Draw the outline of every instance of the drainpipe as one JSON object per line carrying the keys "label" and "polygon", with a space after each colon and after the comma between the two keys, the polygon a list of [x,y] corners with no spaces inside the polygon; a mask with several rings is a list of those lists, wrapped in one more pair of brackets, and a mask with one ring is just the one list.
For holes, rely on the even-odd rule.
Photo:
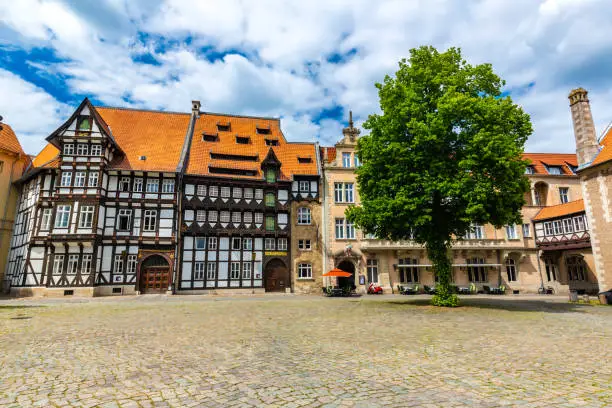
{"label": "drainpipe", "polygon": [[536,252],[537,255],[538,269],[541,281],[541,289],[544,290],[544,284],[541,266],[541,259],[542,251],[538,250]]}
{"label": "drainpipe", "polygon": [[[328,216],[327,211],[327,187],[326,172],[322,170],[321,174],[322,184],[322,204],[323,209],[322,214],[323,238],[323,243],[322,247],[323,253],[323,269],[322,273],[326,273],[327,264],[328,234],[328,224],[327,220]],[[324,164],[327,159],[327,149],[325,149],[324,157],[323,162],[321,168],[324,169]],[[325,286],[328,286],[329,281],[326,277],[326,282]]]}

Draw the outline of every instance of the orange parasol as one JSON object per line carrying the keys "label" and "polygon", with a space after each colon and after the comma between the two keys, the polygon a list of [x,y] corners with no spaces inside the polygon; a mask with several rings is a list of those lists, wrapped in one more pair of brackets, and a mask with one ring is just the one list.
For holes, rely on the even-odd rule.
{"label": "orange parasol", "polygon": [[322,274],[322,276],[327,277],[351,277],[352,275],[351,273],[347,272],[344,271],[337,268],[335,268],[330,271],[324,274]]}

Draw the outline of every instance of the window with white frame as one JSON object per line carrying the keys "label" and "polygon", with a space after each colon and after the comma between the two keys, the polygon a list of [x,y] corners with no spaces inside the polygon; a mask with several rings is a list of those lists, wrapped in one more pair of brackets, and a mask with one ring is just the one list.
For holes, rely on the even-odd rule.
{"label": "window with white frame", "polygon": [[216,272],[217,266],[216,262],[208,262],[207,265],[207,280],[215,280],[216,276]]}
{"label": "window with white frame", "polygon": [[251,224],[253,221],[253,217],[252,212],[245,212],[243,215],[243,222],[246,224]]}
{"label": "window with white frame", "polygon": [[553,226],[554,234],[557,235],[563,234],[563,228],[561,220],[557,220],[553,221]]}
{"label": "window with white frame", "polygon": [[205,249],[206,245],[206,238],[204,237],[196,237],[195,240],[195,249],[197,250],[201,250]]}
{"label": "window with white frame", "polygon": [[526,223],[522,225],[522,230],[524,239],[525,238],[527,238],[531,236],[530,229],[530,224]]}
{"label": "window with white frame", "polygon": [[311,224],[311,212],[309,208],[305,207],[302,207],[298,208],[297,220],[297,224],[300,225],[307,225]]}
{"label": "window with white frame", "polygon": [[147,193],[158,193],[159,191],[159,179],[147,179],[146,190]]}
{"label": "window with white frame", "polygon": [[139,192],[139,193],[143,191],[143,179],[141,178],[135,178],[134,181],[133,192]]}
{"label": "window with white frame", "polygon": [[217,248],[217,237],[209,237],[207,238],[208,242],[208,249],[211,250],[216,250]]}
{"label": "window with white frame", "polygon": [[567,187],[560,187],[559,190],[560,199],[560,203],[568,203],[569,201],[569,188]]}
{"label": "window with white frame", "polygon": [[236,199],[241,199],[242,197],[242,188],[238,187],[234,187],[232,190],[232,197]]}
{"label": "window with white frame", "polygon": [[312,279],[312,265],[309,263],[302,263],[298,264],[298,279]]}
{"label": "window with white frame", "polygon": [[72,176],[72,172],[68,171],[64,171],[62,174],[61,178],[61,182],[60,186],[64,187],[68,187],[71,186]]}
{"label": "window with white frame", "polygon": [[218,186],[209,186],[209,196],[214,197],[218,197]]}
{"label": "window with white frame", "polygon": [[175,181],[176,180],[170,179],[165,179],[163,180],[162,189],[162,193],[174,193]]}
{"label": "window with white frame", "polygon": [[285,238],[279,238],[278,241],[277,246],[278,244],[277,249],[280,251],[286,251],[287,249],[287,239]]}
{"label": "window with white frame", "polygon": [[54,255],[53,264],[53,275],[62,275],[63,271],[64,255]]}
{"label": "window with white frame", "polygon": [[76,275],[78,270],[78,266],[79,256],[78,254],[72,254],[68,256],[67,271],[66,270],[67,275]]}
{"label": "window with white frame", "polygon": [[246,251],[251,251],[253,248],[252,242],[253,244],[252,238],[244,238],[243,241],[243,249]]}
{"label": "window with white frame", "polygon": [[571,218],[565,218],[567,219],[563,219],[563,225],[565,233],[572,233],[574,232],[574,228],[573,221]]}
{"label": "window with white frame", "polygon": [[56,212],[55,224],[55,228],[68,228],[69,224],[69,220],[71,209],[71,205],[58,205]]}
{"label": "window with white frame", "polygon": [[197,188],[197,195],[201,197],[207,196],[206,195],[206,185],[198,185]]}
{"label": "window with white frame", "polygon": [[347,220],[346,221],[346,238],[349,239],[355,239],[356,237],[354,224],[351,222]]}
{"label": "window with white frame", "polygon": [[117,220],[117,229],[121,231],[127,231],[131,229],[131,224],[132,210],[130,209],[120,209],[118,213]]}
{"label": "window with white frame", "polygon": [[88,145],[86,144],[78,144],[77,147],[77,155],[85,156],[88,155]]}
{"label": "window with white frame", "polygon": [[405,283],[419,283],[419,276],[418,259],[414,258],[399,258],[398,261],[398,266],[400,278],[400,282]]}
{"label": "window with white frame", "polygon": [[310,182],[308,181],[299,181],[299,187],[298,185],[299,191],[300,192],[309,192],[310,188]]}
{"label": "window with white frame", "polygon": [[517,274],[516,263],[514,259],[510,258],[509,257],[506,261],[506,269],[508,281],[511,282],[517,281]]}
{"label": "window with white frame", "polygon": [[342,159],[343,167],[347,168],[351,167],[351,154],[346,152],[342,153]]}
{"label": "window with white frame", "polygon": [[88,206],[81,206],[80,210],[79,219],[79,228],[92,228],[93,222],[94,211],[95,207],[87,205]]}
{"label": "window with white frame", "polygon": [[301,239],[299,240],[298,241],[298,249],[301,250],[311,250],[311,240],[307,239]]}
{"label": "window with white frame", "polygon": [[554,234],[552,222],[545,222],[544,225],[544,231],[546,236],[549,236]]}
{"label": "window with white frame", "polygon": [[221,211],[220,214],[220,222],[223,223],[229,223],[230,219],[230,212],[228,211]]}
{"label": "window with white frame", "polygon": [[209,210],[211,211],[208,211],[208,219],[209,223],[216,223],[218,220],[218,212],[213,210]]}
{"label": "window with white frame", "polygon": [[86,176],[86,172],[80,171],[79,171],[75,173],[74,187],[84,187],[85,185]]}
{"label": "window with white frame", "polygon": [[467,235],[467,239],[484,239],[484,229],[482,225],[477,224],[473,224],[470,228],[470,230]]}
{"label": "window with white frame", "polygon": [[144,221],[143,226],[144,224],[143,230],[149,232],[154,231],[156,230],[157,220],[157,210],[145,210],[144,213]]}
{"label": "window with white frame", "polygon": [[88,178],[88,186],[91,187],[96,187],[98,186],[99,178],[99,173],[97,172],[90,172]]}
{"label": "window with white frame", "polygon": [[251,279],[252,266],[251,262],[243,262],[242,279]]}
{"label": "window with white frame", "polygon": [[42,212],[41,226],[40,229],[41,230],[45,231],[50,229],[51,220],[52,214],[52,209],[50,208],[44,208]]}
{"label": "window with white frame", "polygon": [[265,247],[264,247],[266,251],[271,251],[276,249],[275,246],[276,245],[275,238],[265,238]]}
{"label": "window with white frame", "polygon": [[74,145],[72,144],[65,144],[63,150],[63,154],[66,155],[73,155],[74,153]]}
{"label": "window with white frame", "polygon": [[336,218],[335,221],[335,235],[336,239],[344,239],[345,237],[345,219],[343,218]]}
{"label": "window with white frame", "polygon": [[378,283],[378,263],[377,259],[367,259],[366,265],[368,282],[372,283]]}
{"label": "window with white frame", "polygon": [[360,167],[360,161],[358,156],[355,152],[354,157],[354,166],[356,167]]}
{"label": "window with white frame", "polygon": [[255,214],[255,222],[256,224],[260,224],[263,223],[263,213],[257,212]]}
{"label": "window with white frame", "polygon": [[230,191],[231,193],[230,187],[221,187],[221,197],[224,198],[229,198],[230,196]]}
{"label": "window with white frame", "polygon": [[468,280],[471,282],[487,282],[488,280],[487,268],[484,265],[484,258],[472,258],[468,260],[468,264],[467,268],[468,276]]}
{"label": "window with white frame", "polygon": [[507,225],[506,228],[506,235],[508,240],[518,239],[518,237],[516,229],[516,225],[512,224],[514,225]]}
{"label": "window with white frame", "polygon": [[525,172],[526,175],[533,175],[535,173],[534,170],[533,166],[527,166]]}
{"label": "window with white frame", "polygon": [[562,173],[561,167],[559,166],[547,166],[547,170],[550,175],[561,175]]}
{"label": "window with white frame", "polygon": [[130,274],[134,274],[136,273],[137,263],[137,255],[133,254],[127,256],[127,273]]}
{"label": "window with white frame", "polygon": [[113,270],[114,274],[122,274],[123,272],[123,259],[122,255],[115,255],[114,258],[114,266]]}
{"label": "window with white frame", "polygon": [[101,156],[102,154],[102,146],[99,144],[95,144],[91,145],[90,155],[93,156]]}
{"label": "window with white frame", "polygon": [[584,218],[581,214],[581,216],[574,217],[573,219],[575,230],[576,232],[583,231],[586,229],[585,222],[584,223]]}
{"label": "window with white frame", "polygon": [[196,213],[196,221],[199,222],[205,222],[206,220],[206,211],[204,210],[197,210]]}
{"label": "window with white frame", "polygon": [[255,189],[255,199],[258,200],[262,200],[263,198],[263,189]]}
{"label": "window with white frame", "polygon": [[232,222],[235,226],[236,225],[240,224],[242,220],[240,219],[242,218],[241,215],[243,215],[239,212],[236,211],[232,212]]}
{"label": "window with white frame", "polygon": [[92,259],[92,255],[88,254],[84,254],[82,258],[81,269],[81,275],[86,275],[91,273]]}
{"label": "window with white frame", "polygon": [[240,279],[240,262],[231,262],[230,269],[230,279],[234,280],[239,279]]}
{"label": "window with white frame", "polygon": [[131,181],[130,177],[121,177],[119,184],[119,191],[122,192],[129,192],[130,188],[130,181]]}
{"label": "window with white frame", "polygon": [[194,280],[203,280],[204,276],[204,262],[195,262],[194,267]]}
{"label": "window with white frame", "polygon": [[354,203],[354,183],[345,183],[339,182],[341,183],[334,183],[334,197],[336,203]]}
{"label": "window with white frame", "polygon": [[245,188],[244,191],[244,198],[247,199],[252,199],[253,197],[254,192],[252,188]]}
{"label": "window with white frame", "polygon": [[232,250],[240,250],[241,248],[241,238],[239,237],[232,237]]}

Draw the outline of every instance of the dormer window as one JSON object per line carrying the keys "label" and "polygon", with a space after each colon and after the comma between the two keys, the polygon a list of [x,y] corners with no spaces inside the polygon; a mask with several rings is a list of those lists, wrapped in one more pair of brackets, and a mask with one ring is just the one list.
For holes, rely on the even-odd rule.
{"label": "dormer window", "polygon": [[69,156],[74,154],[74,145],[72,144],[65,144],[63,150],[63,154]]}
{"label": "dormer window", "polygon": [[211,134],[203,133],[202,136],[202,140],[208,142],[218,142],[219,140],[218,134]]}
{"label": "dormer window", "polygon": [[526,175],[533,175],[535,173],[534,170],[533,166],[527,166],[525,172]]}
{"label": "dormer window", "polygon": [[547,170],[550,175],[562,175],[562,171],[560,166],[547,166]]}
{"label": "dormer window", "polygon": [[266,138],[265,140],[265,144],[268,146],[277,146],[279,145],[279,141],[276,139],[270,139]]}
{"label": "dormer window", "polygon": [[569,169],[570,169],[573,174],[576,174],[577,168],[576,166],[570,165],[569,164],[567,165]]}
{"label": "dormer window", "polygon": [[236,136],[236,143],[239,144],[250,144],[250,138],[248,137],[240,136]]}
{"label": "dormer window", "polygon": [[267,169],[265,172],[265,177],[267,182],[270,183],[275,183],[277,179],[276,171],[273,169]]}
{"label": "dormer window", "polygon": [[77,125],[76,127],[78,132],[90,132],[92,128],[92,124],[90,116],[79,115],[77,119]]}
{"label": "dormer window", "polygon": [[217,126],[217,130],[221,132],[227,132],[231,131],[231,126],[229,122],[225,123],[218,123]]}
{"label": "dormer window", "polygon": [[271,134],[271,130],[270,128],[266,128],[256,127],[256,133],[258,134],[269,135]]}
{"label": "dormer window", "polygon": [[298,157],[298,163],[303,164],[312,163],[312,158],[310,157]]}

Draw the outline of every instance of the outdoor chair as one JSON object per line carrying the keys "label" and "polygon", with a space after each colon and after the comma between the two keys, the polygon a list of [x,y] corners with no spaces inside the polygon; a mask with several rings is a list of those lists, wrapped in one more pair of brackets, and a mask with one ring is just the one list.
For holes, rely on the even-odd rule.
{"label": "outdoor chair", "polygon": [[475,294],[479,291],[478,290],[475,284],[473,283],[471,283],[469,287],[469,290],[470,294]]}
{"label": "outdoor chair", "polygon": [[435,294],[435,287],[431,287],[427,285],[424,285],[424,292],[427,294]]}
{"label": "outdoor chair", "polygon": [[487,285],[483,285],[483,292],[486,294],[490,294],[492,293],[491,288]]}
{"label": "outdoor chair", "polygon": [[397,287],[399,295],[400,294],[407,294],[403,291],[405,290],[403,286],[398,284]]}
{"label": "outdoor chair", "polygon": [[416,285],[412,287],[406,287],[404,290],[404,294],[409,295],[415,295],[418,293],[419,289],[419,285]]}

